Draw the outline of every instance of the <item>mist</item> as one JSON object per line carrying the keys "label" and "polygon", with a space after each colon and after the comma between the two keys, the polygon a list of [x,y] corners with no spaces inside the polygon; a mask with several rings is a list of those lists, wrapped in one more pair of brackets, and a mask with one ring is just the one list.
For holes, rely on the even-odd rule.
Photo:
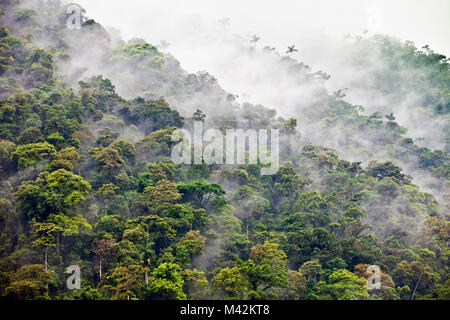
{"label": "mist", "polygon": [[[22,268],[21,255],[26,262],[38,261],[38,256],[21,254],[28,243],[15,231],[29,219],[51,219],[40,208],[72,217],[79,213],[93,233],[80,234],[79,245],[65,235],[52,252],[91,270],[89,284],[113,299],[120,297],[103,284],[99,247],[89,252],[101,237],[119,245],[104,270],[108,275],[136,267],[146,287],[171,262],[190,283],[181,282],[176,297],[220,299],[228,294],[219,281],[230,272],[252,285],[235,294],[250,297],[291,297],[280,282],[266,286],[253,281],[247,269],[274,259],[270,269],[294,284],[292,296],[313,297],[300,291],[308,290],[315,295],[325,287],[309,288],[310,275],[306,266],[319,264],[321,283],[326,284],[335,272],[358,272],[367,265],[379,265],[393,276],[391,296],[412,299],[417,288],[421,298],[440,297],[441,286],[447,281],[445,236],[450,212],[449,176],[450,123],[450,47],[448,35],[450,4],[440,1],[425,2],[352,0],[332,1],[229,2],[183,1],[78,1],[83,8],[81,15],[66,10],[70,0],[5,0],[0,16],[5,59],[0,62],[1,131],[0,152],[0,222],[6,221],[8,242],[0,260],[0,267],[7,270]],[[208,164],[207,156],[181,167],[176,159],[175,129],[187,130],[199,138],[197,124],[218,134],[214,141],[220,143],[223,133],[238,129],[238,138],[249,134],[248,150],[237,164]],[[272,163],[265,164],[259,142],[259,162],[253,160],[251,130],[277,130],[267,151]],[[86,188],[61,187],[68,195],[64,200],[52,179],[65,172]],[[407,263],[423,267],[419,280],[401,273]],[[428,289],[427,279],[418,285],[424,274],[441,279]],[[139,298],[159,297],[155,292],[135,293]],[[430,257],[430,274],[421,255]],[[39,148],[48,153],[29,158]],[[277,168],[268,175],[263,174],[269,165]],[[54,195],[62,205],[50,206]],[[74,15],[80,18],[75,28],[71,21]],[[80,202],[68,202],[80,194]],[[262,252],[274,256],[261,259]],[[44,258],[47,272],[47,245]],[[411,297],[405,294],[415,287]]]}
{"label": "mist", "polygon": [[[429,43],[434,51],[440,49],[448,53],[448,38],[442,30],[449,23],[444,10],[449,5],[440,1],[423,4],[398,1],[394,7],[386,2],[353,1],[306,3],[288,2],[275,6],[268,3],[247,2],[243,5],[232,2],[213,4],[203,1],[186,4],[179,1],[146,3],[138,1],[121,2],[79,1],[86,11],[85,17],[102,24],[90,26],[91,32],[66,32],[69,60],[61,59],[57,62],[58,72],[76,89],[80,80],[99,74],[112,80],[120,96],[130,100],[140,96],[152,99],[163,97],[184,116],[188,117],[198,108],[209,116],[224,117],[230,121],[243,121],[240,106],[248,102],[271,109],[284,118],[295,117],[298,121],[298,129],[302,137],[296,148],[306,144],[315,144],[334,149],[343,159],[367,163],[371,160],[393,160],[414,178],[413,182],[445,202],[447,191],[445,184],[419,167],[417,159],[398,159],[384,143],[383,134],[352,130],[342,121],[330,127],[320,114],[322,107],[329,103],[329,96],[342,90],[338,97],[354,105],[362,106],[358,112],[362,115],[394,113],[396,122],[406,130],[405,136],[413,138],[417,145],[435,149],[448,149],[449,116],[434,117],[423,103],[431,89],[424,85],[417,89],[409,83],[423,76],[421,69],[406,68],[397,74],[400,85],[388,95],[377,87],[376,80],[379,74],[390,70],[380,51],[370,44],[371,37],[384,32],[398,36],[399,42],[413,40],[418,47]],[[145,41],[155,45],[163,54],[165,62],[160,73],[144,71],[131,62],[115,63],[110,51],[127,42],[140,43]],[[194,95],[173,91],[179,80],[200,71],[194,78],[203,83]],[[407,33],[403,26],[409,18],[419,22]],[[32,40],[44,46],[49,41],[48,37]],[[324,72],[330,76],[326,81],[317,77],[317,72]],[[286,48],[293,45],[297,51],[289,55]],[[226,101],[230,93],[236,98],[235,102]],[[164,85],[160,82],[162,73],[166,79]],[[36,7],[35,3],[28,2],[27,6]],[[250,42],[256,35],[258,42]],[[334,105],[340,100],[332,98]]]}
{"label": "mist", "polygon": [[[445,143],[442,129],[449,124],[446,120],[433,121],[427,113],[416,110],[409,112],[411,108],[420,104],[421,93],[413,92],[399,101],[398,97],[385,96],[375,91],[370,81],[374,70],[381,70],[385,67],[375,51],[366,59],[373,63],[365,70],[356,69],[352,60],[364,52],[341,39],[347,34],[389,34],[404,40],[413,41],[419,48],[428,44],[434,51],[450,55],[450,37],[442,30],[450,30],[448,15],[450,4],[445,1],[418,2],[396,1],[394,5],[388,1],[296,1],[283,1],[275,5],[267,1],[247,1],[243,4],[236,1],[212,2],[196,0],[187,4],[181,1],[154,1],[147,3],[140,1],[129,1],[125,3],[117,1],[79,1],[95,20],[120,31],[124,39],[142,38],[156,46],[162,39],[170,44],[165,50],[181,62],[182,68],[193,73],[204,69],[217,78],[224,89],[240,96],[241,100],[274,108],[284,117],[292,115],[292,104],[281,100],[289,100],[294,89],[289,83],[291,79],[284,77],[269,77],[277,67],[264,55],[244,55],[242,50],[254,34],[261,38],[256,47],[274,47],[282,56],[288,46],[294,44],[300,50],[293,56],[316,70],[323,70],[332,76],[326,87],[331,91],[349,87],[346,100],[354,104],[363,105],[367,113],[384,112],[396,104],[395,114],[399,124],[408,128],[408,134],[427,147],[444,149]],[[367,87],[361,87],[360,83],[368,83]]]}

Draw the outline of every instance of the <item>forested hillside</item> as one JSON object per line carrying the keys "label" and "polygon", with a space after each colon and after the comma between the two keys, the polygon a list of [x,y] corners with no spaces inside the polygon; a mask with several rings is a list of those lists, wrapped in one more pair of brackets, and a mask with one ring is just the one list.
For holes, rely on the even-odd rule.
{"label": "forested hillside", "polygon": [[[112,300],[205,299],[373,300],[450,299],[449,247],[450,169],[449,159],[450,61],[444,55],[384,36],[354,39],[352,49],[378,52],[390,68],[378,69],[363,55],[353,66],[367,66],[376,81],[343,83],[343,89],[331,93],[326,87],[327,71],[314,70],[306,63],[267,48],[257,48],[247,41],[241,44],[242,56],[265,60],[272,73],[270,81],[293,85],[297,91],[285,99],[280,95],[280,105],[288,105],[293,114],[282,118],[275,109],[240,101],[236,95],[223,89],[215,77],[205,71],[190,75],[176,58],[159,47],[137,38],[127,42],[83,13],[82,29],[67,29],[66,5],[58,0],[42,1],[0,0],[0,299],[10,300],[39,299]],[[263,164],[227,165],[177,165],[171,161],[172,133],[178,128],[191,129],[194,121],[202,121],[205,128],[280,129],[280,168],[274,176],[260,175]],[[439,149],[432,150],[407,134],[410,129],[396,122],[397,103],[406,95],[415,95],[415,108],[409,111],[439,123]],[[389,95],[388,103],[366,107],[347,102],[345,85],[361,91]],[[81,268],[81,289],[67,289],[67,267],[75,265]],[[378,265],[381,270],[381,289],[368,290],[369,265]],[[409,77],[399,71],[407,67],[417,71]],[[427,93],[416,98],[424,87]]]}

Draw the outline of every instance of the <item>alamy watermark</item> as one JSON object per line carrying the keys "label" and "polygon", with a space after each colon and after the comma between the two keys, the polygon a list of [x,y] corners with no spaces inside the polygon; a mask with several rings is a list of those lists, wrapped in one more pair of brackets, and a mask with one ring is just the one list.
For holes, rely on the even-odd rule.
{"label": "alamy watermark", "polygon": [[78,5],[74,4],[70,4],[66,9],[66,13],[68,16],[66,23],[67,28],[71,30],[76,29],[81,29],[82,15],[82,8]]}
{"label": "alamy watermark", "polygon": [[372,265],[367,268],[366,273],[371,274],[367,280],[367,288],[370,290],[376,290],[381,289],[381,271],[378,265]]}
{"label": "alamy watermark", "polygon": [[72,265],[67,268],[67,269],[65,273],[70,274],[71,274],[68,278],[66,282],[67,288],[70,290],[77,290],[81,289],[81,271],[79,266],[77,265]]}
{"label": "alamy watermark", "polygon": [[245,131],[241,129],[225,129],[225,137],[219,129],[211,128],[203,132],[203,121],[194,121],[194,130],[193,135],[187,130],[183,129],[179,129],[173,132],[172,137],[172,142],[179,142],[173,147],[171,155],[172,161],[176,164],[202,164],[203,162],[209,165],[215,164],[219,165],[248,164],[262,164],[261,175],[273,175],[277,173],[279,168],[279,129],[249,129]]}

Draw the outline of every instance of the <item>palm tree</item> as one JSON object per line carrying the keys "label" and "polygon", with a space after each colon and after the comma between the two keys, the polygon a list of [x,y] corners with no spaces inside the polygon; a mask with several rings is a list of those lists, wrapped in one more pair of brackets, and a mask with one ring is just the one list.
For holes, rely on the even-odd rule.
{"label": "palm tree", "polygon": [[230,102],[232,102],[236,101],[239,97],[239,95],[232,94],[228,94],[226,100]]}
{"label": "palm tree", "polygon": [[263,49],[264,51],[270,53],[275,51],[276,49],[275,47],[265,46]]}
{"label": "palm tree", "polygon": [[385,119],[386,117],[389,121],[393,121],[397,119],[396,118],[392,112],[391,114],[385,115]]}
{"label": "palm tree", "polygon": [[288,46],[288,50],[286,52],[287,55],[291,54],[289,55],[291,55],[296,52],[298,52],[298,51],[295,47],[295,45],[291,45],[293,46]]}
{"label": "palm tree", "polygon": [[159,48],[162,50],[163,50],[167,49],[170,45],[167,41],[163,40],[156,46]]}
{"label": "palm tree", "polygon": [[225,27],[229,26],[230,24],[230,18],[221,18],[223,19],[219,20],[219,23]]}
{"label": "palm tree", "polygon": [[250,43],[253,43],[256,48],[256,44],[261,38],[256,35],[253,35],[252,40],[251,38]]}
{"label": "palm tree", "polygon": [[322,71],[317,71],[317,72],[313,74],[318,78],[320,78],[322,80],[323,88],[325,85],[325,81],[330,79],[331,77],[331,75],[329,75],[326,73]]}
{"label": "palm tree", "polygon": [[349,89],[347,88],[343,89],[339,89],[338,91],[333,92],[333,95],[337,98],[344,98],[346,95],[346,91]]}

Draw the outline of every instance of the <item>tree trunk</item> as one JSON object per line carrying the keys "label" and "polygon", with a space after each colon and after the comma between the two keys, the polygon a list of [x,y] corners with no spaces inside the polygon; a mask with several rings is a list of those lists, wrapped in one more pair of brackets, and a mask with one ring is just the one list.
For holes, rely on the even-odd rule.
{"label": "tree trunk", "polygon": [[58,254],[60,254],[59,248],[60,240],[60,232],[57,232],[57,240],[56,249]]}
{"label": "tree trunk", "polygon": [[[149,247],[148,246],[149,240],[149,229],[150,225],[148,222],[147,227],[147,235],[148,235],[146,239],[146,244],[145,248]],[[146,269],[145,274],[145,284],[148,285],[149,283],[148,272]],[[144,262],[144,266],[146,267],[150,264],[150,260],[147,258]]]}
{"label": "tree trunk", "polygon": [[249,237],[249,217],[247,214],[246,232],[246,238],[248,241]]}
{"label": "tree trunk", "polygon": [[47,273],[48,269],[48,247],[46,247],[44,255],[44,262],[45,270]]}
{"label": "tree trunk", "polygon": [[422,278],[424,271],[423,269],[421,273],[421,274],[417,283],[414,289],[410,300],[413,300],[415,293]]}
{"label": "tree trunk", "polygon": [[99,264],[99,279],[102,280],[102,259],[100,259]]}

